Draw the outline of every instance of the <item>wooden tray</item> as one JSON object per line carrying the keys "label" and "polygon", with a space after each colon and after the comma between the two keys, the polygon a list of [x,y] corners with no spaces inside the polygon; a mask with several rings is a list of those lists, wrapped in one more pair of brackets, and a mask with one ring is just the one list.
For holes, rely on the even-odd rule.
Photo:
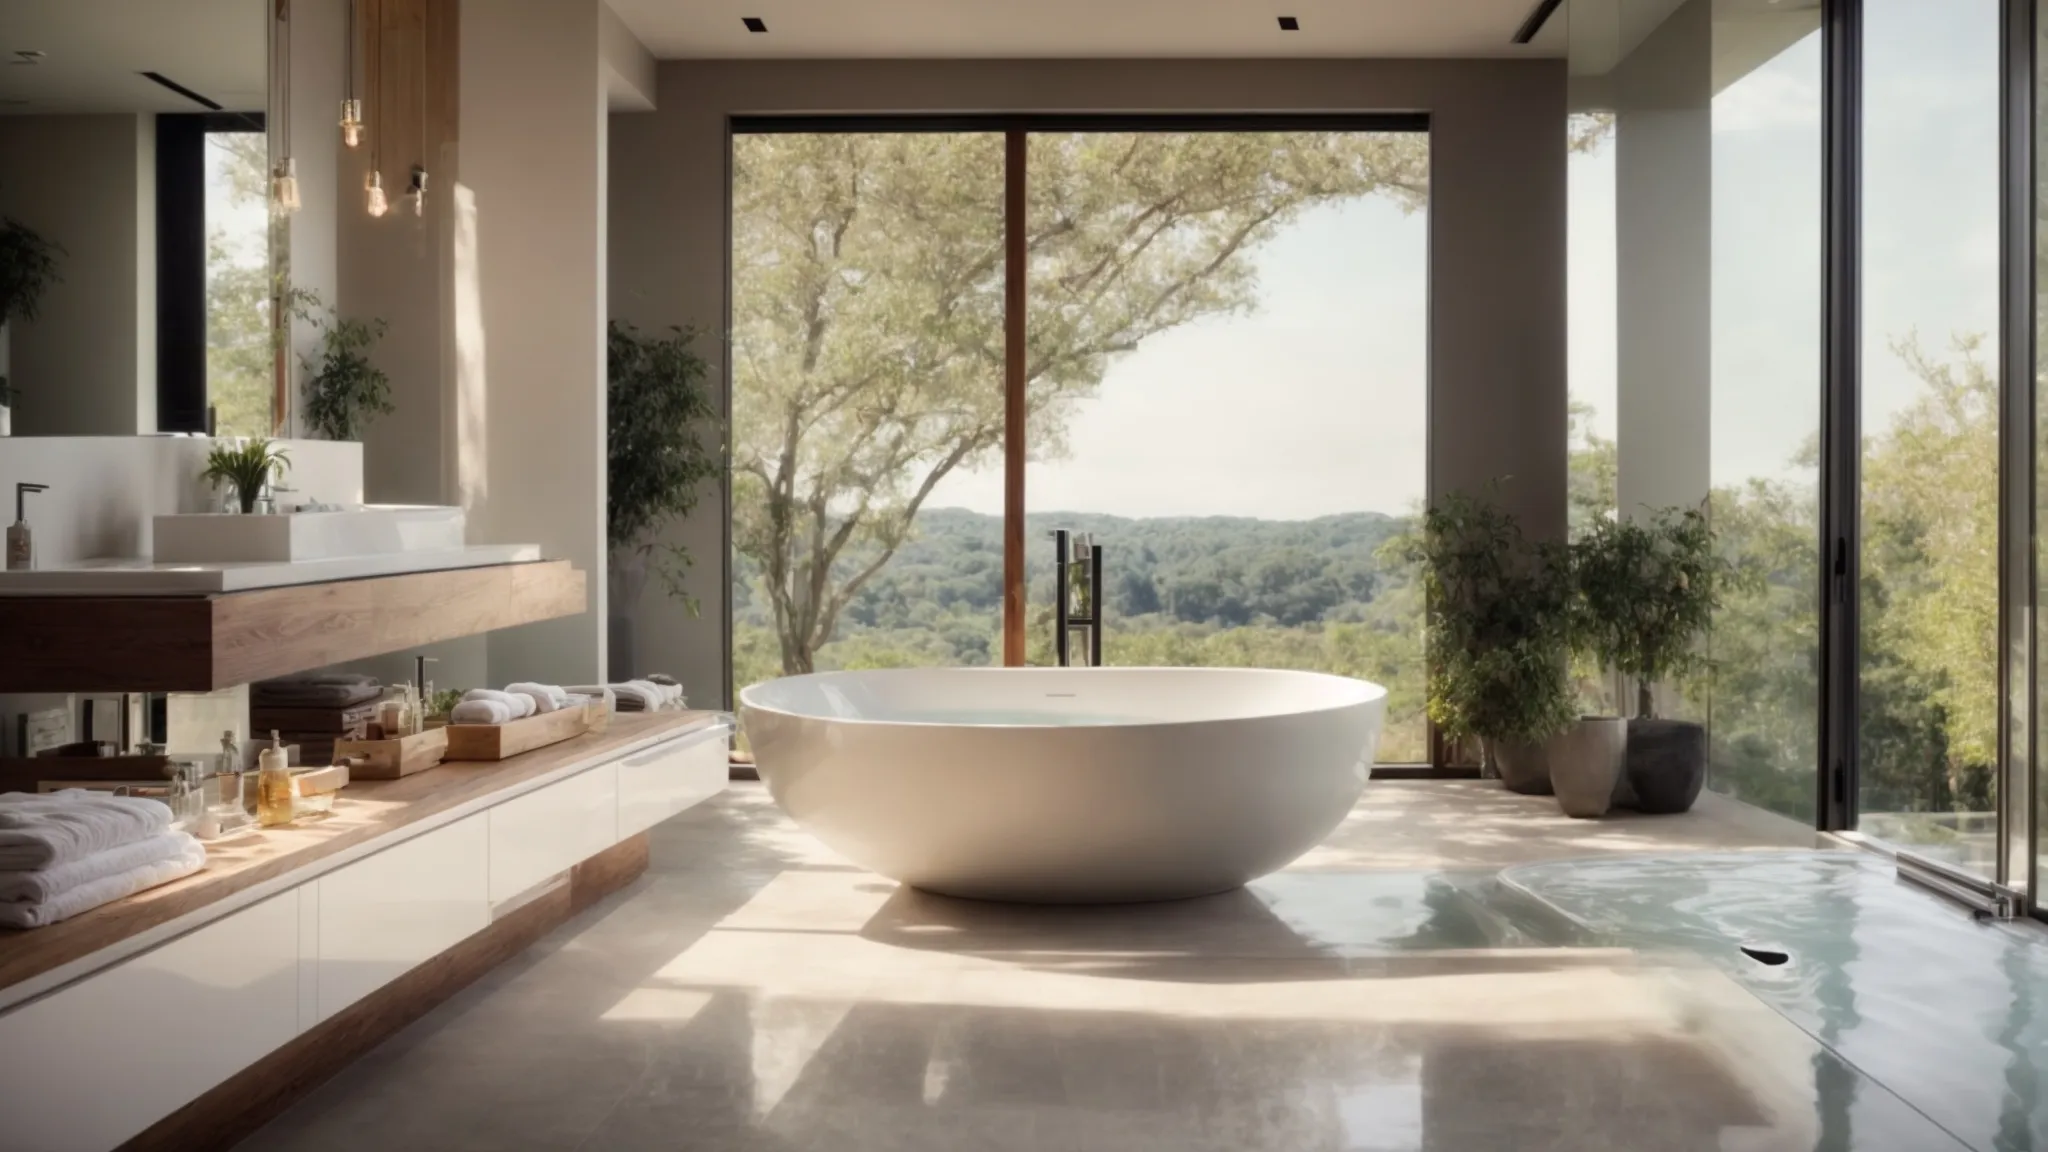
{"label": "wooden tray", "polygon": [[439,730],[447,735],[447,760],[497,761],[560,742],[588,732],[601,731],[610,718],[601,701],[581,708],[567,708],[498,725],[480,724],[451,724]]}
{"label": "wooden tray", "polygon": [[436,766],[448,756],[449,742],[446,729],[427,729],[417,734],[393,740],[336,740],[332,758],[362,757],[366,762],[351,769],[351,778],[368,780],[395,779]]}

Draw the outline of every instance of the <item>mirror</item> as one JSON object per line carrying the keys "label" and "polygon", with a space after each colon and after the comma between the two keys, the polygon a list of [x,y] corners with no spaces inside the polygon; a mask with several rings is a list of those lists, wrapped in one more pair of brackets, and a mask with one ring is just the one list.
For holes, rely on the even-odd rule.
{"label": "mirror", "polygon": [[125,435],[216,430],[221,435],[270,435],[277,422],[271,288],[286,226],[271,219],[266,121],[273,0],[8,0],[0,11],[0,272],[0,365],[12,401],[0,417],[15,435]]}

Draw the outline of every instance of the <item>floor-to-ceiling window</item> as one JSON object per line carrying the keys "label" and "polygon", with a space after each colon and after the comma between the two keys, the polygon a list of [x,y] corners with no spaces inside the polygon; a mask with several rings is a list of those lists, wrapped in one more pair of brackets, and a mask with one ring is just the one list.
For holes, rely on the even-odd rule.
{"label": "floor-to-ceiling window", "polygon": [[[1019,483],[1028,496],[1025,660],[1051,662],[1050,528],[1089,532],[1106,549],[1107,662],[1118,664],[1221,664],[1323,669],[1376,679],[1392,690],[1382,761],[1426,760],[1420,589],[1387,542],[1411,530],[1425,490],[1428,134],[1420,116],[1348,121],[990,122],[993,132],[969,125],[744,123],[733,140],[732,506],[734,686],[813,669],[1003,663],[1006,508]],[[1008,223],[1024,228],[1024,357],[1008,362],[1005,238]],[[1027,468],[1006,460],[1006,388],[1022,389]],[[1028,192],[1018,221],[1006,218],[1005,178],[1019,164]]]}
{"label": "floor-to-ceiling window", "polygon": [[[1706,642],[1710,670],[1670,689],[1667,711],[1707,722],[1710,741],[1709,788],[1805,821],[1814,819],[1818,756],[1819,429],[1822,391],[1821,31],[1817,8],[1696,0],[1679,5],[1602,0],[1571,5],[1569,30],[1572,115],[1568,123],[1570,349],[1572,420],[1568,468],[1575,530],[1603,514],[1633,518],[1706,503],[1721,551],[1741,575],[1726,584]],[[1613,708],[1616,690],[1596,675],[1581,675],[1587,703]]]}
{"label": "floor-to-ceiling window", "polygon": [[1989,875],[1996,853],[1999,410],[1997,354],[1999,326],[2000,10],[1999,0],[1864,0],[1860,374],[1862,423],[1859,816],[1859,831]]}
{"label": "floor-to-ceiling window", "polygon": [[736,689],[770,677],[824,669],[1000,663],[1002,522],[946,500],[943,490],[958,474],[1000,462],[1003,428],[1004,135],[996,132],[742,132],[733,139],[731,380],[733,681]]}
{"label": "floor-to-ceiling window", "polygon": [[1382,762],[1427,761],[1420,581],[1386,544],[1410,530],[1425,492],[1428,135],[1420,132],[1044,131],[1028,136],[1030,417],[1028,481],[1032,661],[1052,662],[1052,528],[1088,533],[1105,548],[1105,662],[1116,665],[1277,667],[1337,672],[1386,684],[1391,698],[1379,752]]}

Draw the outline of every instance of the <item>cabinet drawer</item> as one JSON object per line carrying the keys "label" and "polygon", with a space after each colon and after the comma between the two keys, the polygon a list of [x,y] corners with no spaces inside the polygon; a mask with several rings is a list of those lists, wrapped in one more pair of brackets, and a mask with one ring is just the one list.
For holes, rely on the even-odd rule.
{"label": "cabinet drawer", "polygon": [[644,749],[617,762],[619,838],[623,839],[643,831],[725,789],[729,777],[727,731],[723,726],[711,731],[693,733]]}
{"label": "cabinet drawer", "polygon": [[322,877],[318,882],[318,1017],[322,1021],[425,961],[489,925],[487,816],[479,814],[389,848]]}
{"label": "cabinet drawer", "polygon": [[298,889],[258,903],[0,1016],[0,1149],[100,1150],[115,1147],[296,1036],[298,1029]]}
{"label": "cabinet drawer", "polygon": [[617,801],[615,763],[607,763],[490,809],[490,903],[496,904],[509,899],[613,845],[617,839]]}

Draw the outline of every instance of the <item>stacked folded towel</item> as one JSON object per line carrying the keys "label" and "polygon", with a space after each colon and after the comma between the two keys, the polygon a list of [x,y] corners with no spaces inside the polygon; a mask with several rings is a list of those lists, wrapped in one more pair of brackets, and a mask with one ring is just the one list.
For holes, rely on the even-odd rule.
{"label": "stacked folded towel", "polygon": [[373,677],[355,673],[322,672],[303,674],[259,682],[250,687],[251,705],[256,708],[275,707],[342,708],[376,699],[382,692],[381,684]]}
{"label": "stacked folded towel", "polygon": [[170,831],[171,810],[159,801],[76,790],[44,794],[9,793],[0,796],[0,927],[23,929],[49,924],[198,871],[205,863],[205,849],[187,833]]}
{"label": "stacked folded towel", "polygon": [[649,712],[676,709],[686,706],[681,685],[672,681],[665,683],[648,679],[637,679],[608,685],[579,686],[570,688],[570,692],[594,696],[604,695],[609,698],[615,711],[622,712]]}

